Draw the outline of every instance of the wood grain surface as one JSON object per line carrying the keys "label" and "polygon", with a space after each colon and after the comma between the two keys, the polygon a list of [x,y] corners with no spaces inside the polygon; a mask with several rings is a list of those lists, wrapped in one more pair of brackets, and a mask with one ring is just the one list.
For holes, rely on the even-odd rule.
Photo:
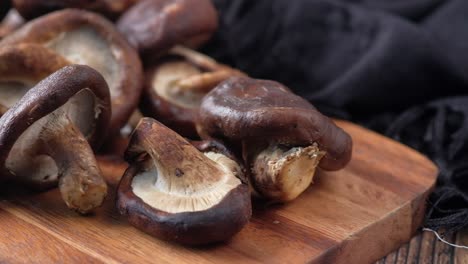
{"label": "wood grain surface", "polygon": [[[376,264],[438,264],[468,264],[468,249],[455,248],[444,243],[438,240],[434,234],[430,232],[423,232],[412,238],[410,242],[403,245],[397,250],[376,262]],[[464,231],[456,234],[440,231],[439,232],[448,242],[468,246],[468,232]]]}
{"label": "wood grain surface", "polygon": [[[424,211],[426,197],[435,183],[437,169],[428,159],[413,150],[382,136],[350,123],[338,122],[354,139],[353,159],[345,169],[337,172],[318,172],[314,185],[296,200],[284,205],[274,205],[255,202],[253,218],[249,224],[229,242],[208,247],[194,248],[184,247],[153,238],[128,225],[125,219],[117,214],[114,204],[116,185],[125,168],[125,164],[106,159],[100,159],[101,167],[110,185],[110,193],[105,205],[92,216],[82,217],[68,210],[61,200],[57,189],[42,193],[36,193],[4,187],[0,199],[0,263],[157,263],[371,263],[377,261],[409,240],[420,225]],[[407,246],[383,260],[399,259],[399,251],[408,256],[417,254],[411,246]],[[418,256],[423,257],[425,253],[420,252]]]}

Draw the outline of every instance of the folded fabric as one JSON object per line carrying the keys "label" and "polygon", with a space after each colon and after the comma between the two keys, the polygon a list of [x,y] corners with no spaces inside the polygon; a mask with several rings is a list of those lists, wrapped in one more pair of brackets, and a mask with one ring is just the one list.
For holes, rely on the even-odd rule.
{"label": "folded fabric", "polygon": [[342,2],[352,3],[362,5],[363,7],[377,9],[385,11],[399,15],[408,19],[417,21],[423,18],[431,12],[432,10],[445,1],[446,0],[390,0],[392,1],[384,0],[339,0]]}
{"label": "folded fabric", "polygon": [[468,142],[468,96],[468,57],[468,0],[416,0],[412,1],[334,0],[297,0],[293,1],[275,0],[213,0],[220,13],[220,29],[211,42],[203,50],[221,61],[232,65],[245,71],[254,77],[272,79],[282,82],[309,100],[325,113],[357,122],[388,135],[423,152],[435,161],[441,170],[437,188],[431,198],[426,225],[432,228],[445,227],[457,230],[468,225],[468,179],[462,179],[465,173],[463,161],[468,161],[468,152],[465,147]]}

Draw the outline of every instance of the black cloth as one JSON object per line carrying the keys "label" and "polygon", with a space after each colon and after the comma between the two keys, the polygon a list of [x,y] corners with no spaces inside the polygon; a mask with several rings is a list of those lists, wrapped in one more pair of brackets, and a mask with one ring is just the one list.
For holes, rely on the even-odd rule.
{"label": "black cloth", "polygon": [[455,231],[468,225],[468,0],[298,0],[213,0],[220,14],[220,27],[214,38],[202,50],[219,60],[243,70],[253,77],[276,80],[283,83],[310,101],[326,114],[356,122],[392,137],[426,154],[438,165],[440,172],[437,187],[430,199],[430,205],[427,213],[426,226],[433,228],[445,227]]}

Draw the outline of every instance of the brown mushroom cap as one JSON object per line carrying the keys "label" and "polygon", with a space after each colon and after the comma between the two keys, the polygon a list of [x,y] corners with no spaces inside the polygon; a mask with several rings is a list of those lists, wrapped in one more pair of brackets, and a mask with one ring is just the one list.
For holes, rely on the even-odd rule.
{"label": "brown mushroom cap", "polygon": [[110,106],[108,86],[102,76],[90,67],[82,65],[72,65],[63,68],[46,78],[31,89],[12,107],[0,118],[0,175],[5,179],[24,181],[37,185],[50,184],[60,178],[59,185],[63,198],[69,207],[78,211],[84,213],[101,204],[107,192],[107,187],[99,172],[90,144],[95,148],[99,146],[106,135],[110,117]]}
{"label": "brown mushroom cap", "polygon": [[29,20],[54,11],[69,8],[78,8],[96,12],[104,15],[110,18],[117,18],[121,13],[140,0],[75,0],[71,1],[63,0],[13,0],[14,7],[18,10],[23,17]]}
{"label": "brown mushroom cap", "polygon": [[90,12],[71,9],[57,11],[29,22],[12,34],[0,41],[0,46],[9,44],[28,43],[37,43],[49,48],[63,56],[72,63],[89,65],[103,75],[110,88],[112,107],[112,115],[110,129],[111,133],[118,133],[119,129],[124,126],[130,116],[137,106],[142,88],[142,67],[138,55],[110,22],[98,15]]}
{"label": "brown mushroom cap", "polygon": [[208,40],[217,28],[218,22],[217,12],[210,0],[148,0],[140,2],[131,8],[121,16],[117,23],[118,28],[127,38],[132,45],[139,50],[140,54],[144,56],[154,57],[162,54],[168,50],[174,45],[179,44],[195,47],[203,43]]}
{"label": "brown mushroom cap", "polygon": [[63,67],[70,64],[68,61],[61,56],[40,45],[34,44],[20,44],[13,46],[4,46],[0,47],[0,105],[7,109],[14,105],[27,91],[40,81],[49,75]]}
{"label": "brown mushroom cap", "polygon": [[328,118],[319,113],[310,103],[300,97],[295,95],[287,88],[277,82],[251,79],[246,77],[232,77],[220,84],[205,96],[200,107],[199,117],[197,128],[202,137],[220,138],[234,145],[241,145],[244,160],[250,169],[249,182],[257,194],[268,199],[283,202],[293,200],[299,195],[312,183],[317,165],[326,170],[336,170],[345,166],[350,161],[352,144],[351,138]]}
{"label": "brown mushroom cap", "polygon": [[207,56],[190,49],[178,46],[174,48],[165,56],[159,59],[157,63],[150,67],[146,72],[145,84],[142,98],[140,104],[140,109],[146,116],[153,117],[183,136],[190,138],[194,138],[198,137],[195,127],[195,121],[198,114],[198,109],[202,99],[209,91],[222,81],[231,76],[242,75],[246,75],[239,71],[219,63]]}
{"label": "brown mushroom cap", "polygon": [[143,231],[160,238],[185,244],[197,245],[211,243],[226,240],[239,231],[248,221],[251,215],[251,204],[248,186],[238,178],[238,174],[242,173],[240,167],[231,159],[221,153],[209,152],[203,154],[177,134],[153,119],[143,117],[133,134],[125,157],[131,165],[124,175],[119,186],[117,205],[121,213],[127,215],[130,223]]}
{"label": "brown mushroom cap", "polygon": [[200,109],[198,127],[200,134],[236,142],[247,141],[263,141],[272,142],[288,146],[304,146],[316,143],[319,149],[327,152],[318,165],[322,168],[328,170],[335,170],[340,169],[348,163],[351,157],[352,142],[350,136],[335,124],[327,117],[318,112],[311,104],[302,98],[293,94],[285,87],[277,82],[264,80],[257,80],[246,77],[231,77],[219,85],[204,97]]}

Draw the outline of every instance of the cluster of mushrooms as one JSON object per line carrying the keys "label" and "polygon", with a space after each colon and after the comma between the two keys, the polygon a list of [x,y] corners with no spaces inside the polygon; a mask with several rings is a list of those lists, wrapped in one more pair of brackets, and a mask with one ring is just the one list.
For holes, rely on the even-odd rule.
{"label": "cluster of mushrooms", "polygon": [[185,244],[196,245],[226,240],[242,229],[248,222],[252,214],[251,197],[255,196],[268,201],[287,202],[296,198],[311,184],[317,166],[324,170],[339,170],[350,161],[352,144],[351,137],[305,100],[277,82],[249,78],[245,73],[222,64],[194,50],[208,40],[217,29],[217,14],[210,0],[129,0],[64,1],[60,0],[14,0],[0,2],[0,16],[4,16],[0,28],[0,180],[44,190],[58,185],[63,200],[69,208],[85,215],[100,206],[107,195],[108,189],[95,156],[110,150],[117,140],[127,138],[128,146],[122,155],[129,165],[119,184],[116,204],[119,212],[127,217],[130,224],[156,237]]}

